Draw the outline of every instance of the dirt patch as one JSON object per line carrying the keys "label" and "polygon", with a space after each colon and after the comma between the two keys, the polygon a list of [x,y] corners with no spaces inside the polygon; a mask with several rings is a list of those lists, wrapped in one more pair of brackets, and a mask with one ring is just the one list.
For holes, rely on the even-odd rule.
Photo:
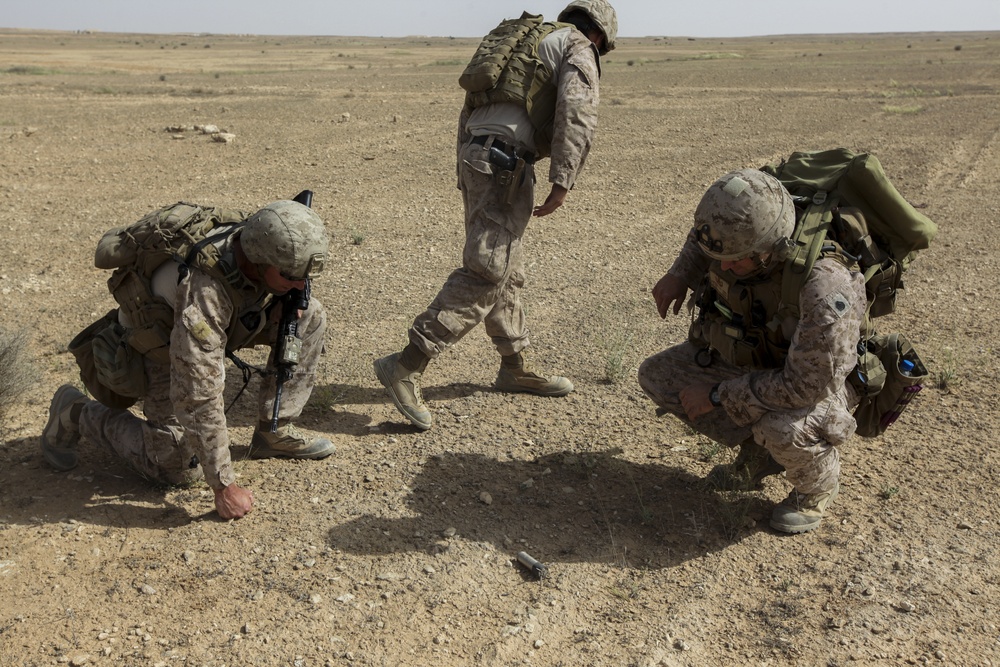
{"label": "dirt patch", "polygon": [[[476,40],[113,35],[0,31],[0,224],[6,247],[0,275],[0,327],[30,330],[41,380],[0,428],[0,665],[87,664],[162,665],[492,665],[997,664],[1000,659],[996,498],[997,358],[990,296],[999,292],[1000,156],[996,33],[827,36],[730,40],[627,39],[605,60],[598,144],[565,209],[528,227],[528,303],[534,363],[574,379],[578,391],[561,400],[491,392],[498,361],[485,335],[474,333],[430,367],[424,383],[436,426],[422,434],[403,424],[371,371],[371,360],[403,346],[405,329],[460,260],[462,210],[454,173],[454,131],[461,99],[456,79]],[[877,153],[897,187],[941,226],[939,239],[911,266],[900,310],[881,324],[911,336],[935,379],[901,421],[878,440],[853,439],[844,449],[843,487],[830,518],[814,533],[786,538],[766,527],[771,506],[789,491],[785,480],[773,478],[757,493],[720,495],[701,482],[707,470],[731,454],[668,418],[658,418],[633,379],[638,362],[686,335],[685,319],[658,320],[649,289],[672,262],[705,186],[731,168],[762,165],[794,150],[842,146]],[[105,273],[92,268],[93,249],[102,232],[178,199],[252,209],[307,188],[335,236],[332,262],[313,290],[331,314],[328,350],[302,426],[331,436],[339,452],[321,462],[253,461],[244,456],[254,417],[245,398],[230,413],[240,483],[253,489],[259,505],[245,520],[217,520],[207,487],[152,489],[97,446],[83,446],[79,469],[52,473],[38,455],[39,436],[54,388],[77,377],[65,343],[110,306]],[[512,560],[523,549],[549,566],[550,578],[537,582]],[[230,144],[170,127],[209,124],[236,136]],[[234,371],[226,395],[233,399],[242,384]]]}

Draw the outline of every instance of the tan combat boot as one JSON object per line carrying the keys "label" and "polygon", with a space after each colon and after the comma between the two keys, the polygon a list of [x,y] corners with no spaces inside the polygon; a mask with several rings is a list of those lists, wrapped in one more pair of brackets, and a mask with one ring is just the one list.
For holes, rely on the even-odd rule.
{"label": "tan combat boot", "polygon": [[88,400],[85,395],[69,384],[58,387],[50,404],[48,420],[41,435],[41,449],[43,457],[48,464],[57,471],[67,471],[77,467],[78,457],[74,450],[79,440],[79,424],[80,412]]}
{"label": "tan combat boot", "polygon": [[325,438],[315,438],[308,442],[301,432],[290,424],[279,424],[277,432],[270,432],[271,425],[267,422],[261,422],[253,435],[250,445],[250,457],[256,459],[280,457],[298,459],[321,459],[333,454],[336,450],[332,442]]}
{"label": "tan combat boot", "polygon": [[521,353],[515,355],[503,356],[500,368],[494,386],[497,391],[504,392],[521,392],[530,393],[542,396],[557,397],[566,395],[573,391],[574,386],[568,378],[557,376],[543,376],[533,371],[525,361]]}
{"label": "tan combat boot", "polygon": [[831,491],[814,494],[803,494],[793,490],[785,500],[774,508],[770,522],[771,527],[777,530],[788,533],[800,533],[813,530],[819,526],[826,510],[836,497],[839,491],[839,482]]}
{"label": "tan combat boot", "polygon": [[716,465],[705,479],[717,489],[729,491],[750,491],[761,487],[763,479],[769,476],[779,474],[784,471],[784,467],[775,461],[768,451],[750,438],[739,445],[740,451],[735,460],[730,464]]}
{"label": "tan combat boot", "polygon": [[374,361],[374,368],[376,375],[381,383],[388,391],[395,405],[401,414],[415,426],[422,430],[428,430],[432,424],[432,416],[422,399],[420,385],[421,372],[408,369],[400,363],[401,353],[395,353]]}

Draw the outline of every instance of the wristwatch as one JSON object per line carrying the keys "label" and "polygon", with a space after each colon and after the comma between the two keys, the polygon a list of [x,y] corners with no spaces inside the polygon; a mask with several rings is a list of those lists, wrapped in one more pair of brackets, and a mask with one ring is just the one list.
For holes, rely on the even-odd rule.
{"label": "wristwatch", "polygon": [[712,406],[716,407],[720,407],[722,404],[721,399],[719,393],[719,382],[711,388],[709,395],[709,399]]}

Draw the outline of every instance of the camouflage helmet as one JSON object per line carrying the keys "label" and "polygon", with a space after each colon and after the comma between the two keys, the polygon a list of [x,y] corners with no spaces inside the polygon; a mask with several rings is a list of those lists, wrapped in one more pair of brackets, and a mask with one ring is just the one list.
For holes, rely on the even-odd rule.
{"label": "camouflage helmet", "polygon": [[778,251],[787,246],[795,224],[795,209],[789,193],[775,177],[755,169],[744,169],[728,173],[711,185],[703,196],[695,212],[694,230],[700,247],[706,255],[720,261],[738,261],[754,255]]}
{"label": "camouflage helmet", "polygon": [[597,26],[604,33],[605,39],[604,47],[599,51],[603,55],[615,48],[618,29],[618,24],[615,10],[607,0],[572,0],[560,13],[556,21],[562,22],[567,14],[575,10],[583,11]]}
{"label": "camouflage helmet", "polygon": [[300,279],[314,277],[322,271],[327,258],[329,241],[323,222],[313,210],[295,201],[283,200],[269,204],[252,215],[247,219],[240,235],[242,250],[252,263],[276,266],[284,275]]}

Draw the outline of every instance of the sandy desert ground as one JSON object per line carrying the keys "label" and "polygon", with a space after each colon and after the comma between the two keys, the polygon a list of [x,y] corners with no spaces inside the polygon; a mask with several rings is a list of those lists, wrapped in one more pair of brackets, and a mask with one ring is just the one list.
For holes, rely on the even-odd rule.
{"label": "sandy desert ground", "polygon": [[[83,34],[1,31],[0,41],[0,328],[29,331],[39,379],[0,426],[0,665],[409,665],[1000,665],[997,413],[996,295],[1000,292],[1000,33],[819,36],[740,39],[632,38],[604,60],[600,130],[588,166],[563,210],[528,227],[528,303],[534,363],[574,379],[578,391],[561,400],[492,392],[497,360],[486,336],[476,331],[428,369],[424,391],[437,423],[424,434],[403,423],[370,370],[372,360],[402,346],[409,321],[428,303],[461,255],[462,213],[454,176],[454,131],[462,96],[455,80],[478,40]],[[686,318],[658,319],[649,290],[673,260],[704,187],[728,170],[771,162],[793,151],[839,146],[876,153],[899,189],[940,225],[940,235],[910,268],[899,310],[880,325],[910,335],[935,382],[885,436],[846,444],[841,495],[819,531],[790,538],[767,526],[771,506],[789,491],[785,480],[772,477],[759,492],[725,495],[706,486],[703,475],[732,454],[656,412],[634,381],[639,361],[686,336]],[[77,378],[66,343],[112,304],[92,252],[101,233],[178,199],[251,210],[307,188],[335,236],[330,267],[313,288],[332,316],[326,353],[302,427],[334,439],[338,454],[319,462],[246,460],[254,410],[245,398],[230,413],[240,483],[254,489],[258,506],[242,521],[220,522],[206,487],[150,488],[104,450],[84,444],[79,469],[61,475],[46,468],[39,454],[39,436],[54,389]],[[522,549],[549,565],[550,577],[537,582],[511,560]],[[229,144],[174,127],[213,124],[236,136]],[[226,396],[234,398],[242,381],[232,372]]]}

